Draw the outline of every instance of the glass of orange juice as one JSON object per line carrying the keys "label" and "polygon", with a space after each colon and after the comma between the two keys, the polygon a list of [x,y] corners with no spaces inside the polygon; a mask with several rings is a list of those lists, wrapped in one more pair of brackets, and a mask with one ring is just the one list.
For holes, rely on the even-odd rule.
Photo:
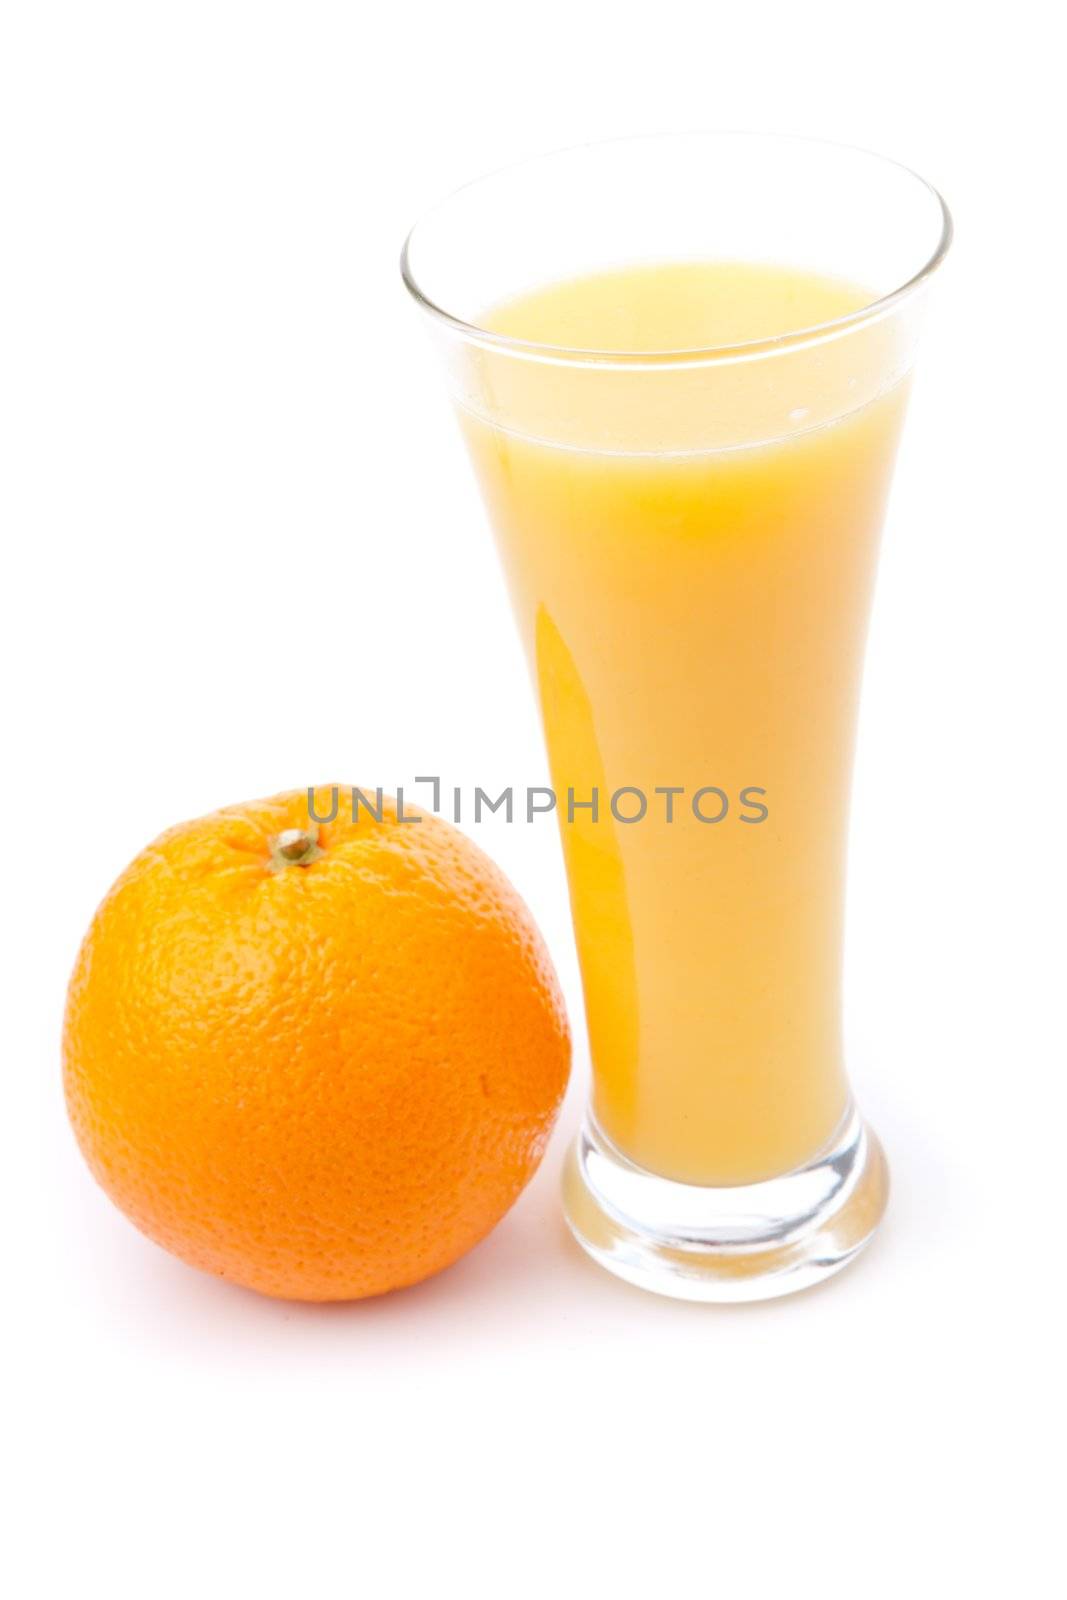
{"label": "glass of orange juice", "polygon": [[579,953],[593,1071],[592,1101],[564,1174],[565,1213],[580,1244],[608,1269],[632,1283],[676,1297],[711,1301],[761,1299],[805,1287],[841,1268],[868,1242],[885,1208],[888,1180],[882,1149],[852,1104],[842,1053],[841,982],[847,819],[857,700],[878,545],[923,304],[951,234],[939,194],[910,170],[865,152],[805,139],[712,134],[621,140],[538,159],[461,189],[414,228],[402,258],[405,281],[433,328],[506,571],[542,714]]}

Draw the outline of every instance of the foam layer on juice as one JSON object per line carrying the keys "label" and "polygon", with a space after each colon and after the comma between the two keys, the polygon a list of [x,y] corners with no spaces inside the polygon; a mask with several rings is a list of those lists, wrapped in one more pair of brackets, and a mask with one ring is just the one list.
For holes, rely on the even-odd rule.
{"label": "foam layer on juice", "polygon": [[869,306],[872,296],[862,288],[822,276],[759,263],[694,261],[638,266],[571,280],[515,298],[487,313],[485,327],[514,339],[578,351],[659,353],[704,351],[767,340],[823,325]]}
{"label": "foam layer on juice", "polygon": [[[485,345],[475,350],[460,377],[458,397],[466,409],[498,426],[557,446],[626,454],[676,454],[744,448],[812,430],[862,407],[898,379],[906,352],[896,350],[897,322],[875,315],[844,333],[839,321],[870,306],[872,296],[857,286],[763,264],[696,262],[632,268],[574,280],[520,296],[486,314],[482,326],[530,348]],[[816,338],[797,341],[788,337],[815,327],[823,330]]]}

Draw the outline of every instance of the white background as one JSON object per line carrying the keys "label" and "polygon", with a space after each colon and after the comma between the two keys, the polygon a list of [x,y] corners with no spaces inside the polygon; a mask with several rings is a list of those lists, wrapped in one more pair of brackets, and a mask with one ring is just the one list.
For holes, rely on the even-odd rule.
{"label": "white background", "polygon": [[[494,3],[388,6],[25,2],[5,8],[0,66],[4,746],[11,759],[3,859],[3,1207],[13,1531],[0,1548],[13,1596],[550,1595],[1049,1595],[1062,1593],[1062,1355],[1064,1078],[1063,637],[1063,293],[1061,65],[1049,10],[924,4]],[[814,1293],[756,1308],[699,1308],[641,1296],[590,1266],[563,1233],[557,1171],[586,1089],[581,1049],[563,1123],[535,1184],[487,1243],[435,1282],[374,1303],[324,1309],[271,1303],[196,1274],[139,1237],[89,1180],[63,1118],[57,1041],[66,976],[93,908],[125,861],[164,826],[222,804],[320,780],[395,785],[425,771],[464,785],[544,782],[539,730],[488,533],[429,348],[396,275],[401,236],[426,205],[461,180],[517,157],[591,137],[689,127],[751,127],[825,135],[895,154],[942,186],[957,216],[957,247],[935,295],[894,495],[870,652],[856,794],[849,949],[849,1055],[858,1096],[888,1144],[896,1187],[883,1233],[858,1265]],[[476,830],[536,911],[580,1023],[580,1001],[554,828],[501,823]]]}

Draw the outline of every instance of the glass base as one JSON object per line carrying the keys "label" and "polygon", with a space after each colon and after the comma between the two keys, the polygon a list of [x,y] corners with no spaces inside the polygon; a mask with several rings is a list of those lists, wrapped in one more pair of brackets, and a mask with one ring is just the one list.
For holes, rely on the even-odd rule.
{"label": "glass base", "polygon": [[750,1185],[707,1187],[674,1182],[638,1168],[613,1147],[588,1116],[568,1157],[563,1182],[566,1219],[579,1243],[601,1266],[637,1287],[680,1299],[713,1302],[753,1301],[785,1295],[816,1284],[844,1267],[871,1238],[886,1208],[889,1169],[877,1138],[851,1107],[831,1143],[807,1165],[781,1177]]}

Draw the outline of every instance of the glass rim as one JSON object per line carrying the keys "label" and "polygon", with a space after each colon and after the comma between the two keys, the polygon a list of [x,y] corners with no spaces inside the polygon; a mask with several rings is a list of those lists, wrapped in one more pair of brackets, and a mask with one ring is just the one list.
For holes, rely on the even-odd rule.
{"label": "glass rim", "polygon": [[[948,254],[954,233],[951,213],[941,192],[913,168],[868,148],[814,136],[727,129],[622,136],[588,141],[533,155],[483,173],[448,193],[417,220],[405,238],[400,257],[401,278],[413,299],[430,317],[470,343],[527,360],[563,366],[608,366],[628,369],[697,366],[752,360],[842,337],[862,325],[880,319],[908,299],[930,279]],[[762,140],[858,155],[895,169],[920,185],[934,201],[940,217],[940,231],[932,253],[908,279],[862,307],[825,322],[795,329],[764,339],[692,349],[640,351],[601,350],[563,346],[520,339],[488,329],[454,314],[438,303],[419,284],[412,265],[412,246],[424,222],[459,196],[482,183],[514,173],[537,163],[586,151],[624,145],[717,138]]]}

